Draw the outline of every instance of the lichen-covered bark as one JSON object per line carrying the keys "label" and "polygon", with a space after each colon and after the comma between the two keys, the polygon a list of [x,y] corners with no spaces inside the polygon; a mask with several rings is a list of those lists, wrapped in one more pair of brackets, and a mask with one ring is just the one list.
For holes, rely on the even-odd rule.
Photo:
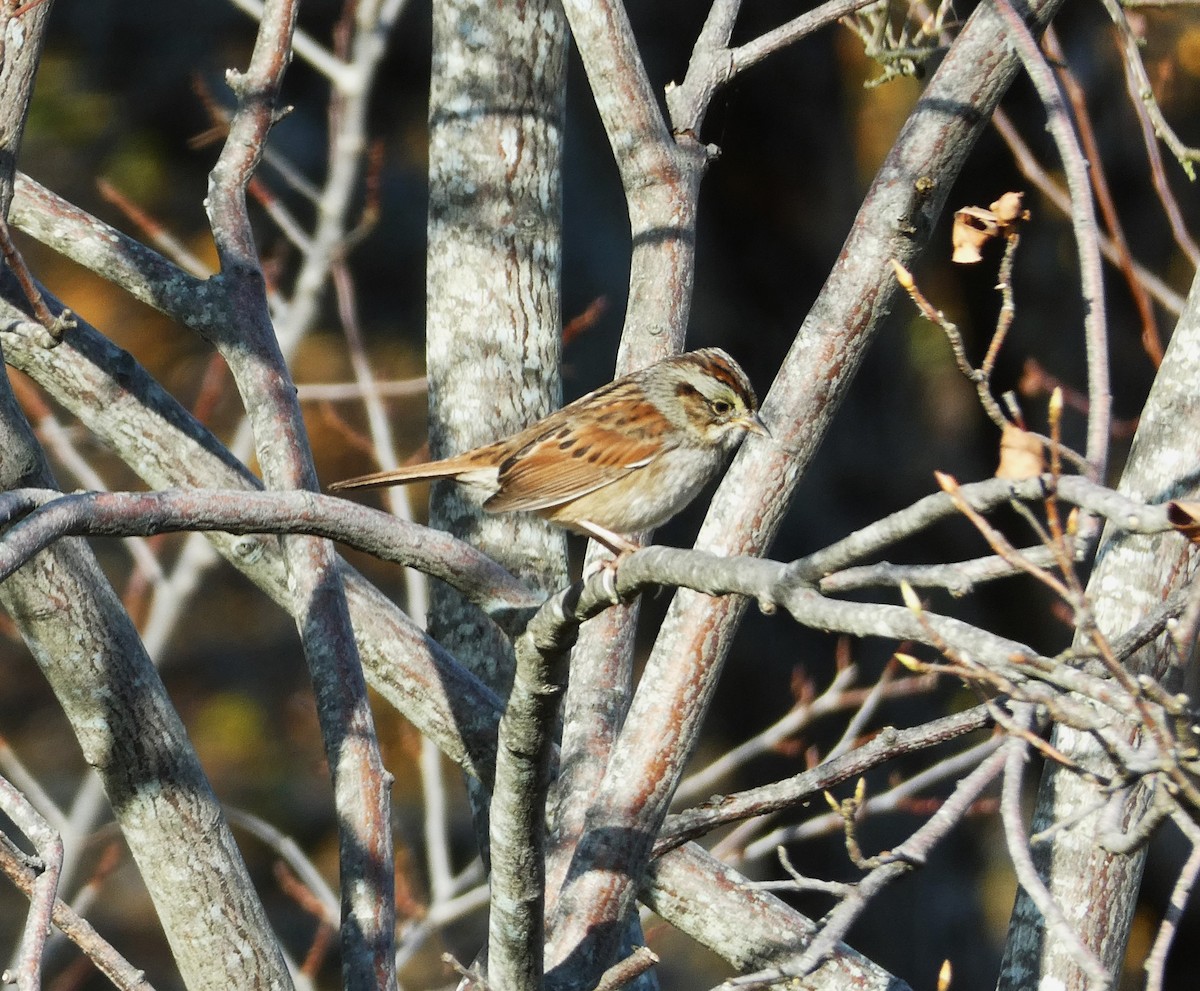
{"label": "lichen-covered bark", "polygon": [[[220,808],[167,694],[128,616],[84,541],[70,538],[41,553],[0,586],[0,601],[19,629],[75,731],[86,760],[99,773],[117,821],[142,874],[187,988],[219,990],[234,986],[289,989],[292,985],[283,958]],[[0,203],[6,212],[12,198],[15,166],[50,4],[45,2],[3,24],[4,57],[0,71]],[[55,485],[45,458],[4,377],[0,382],[0,487]]]}
{"label": "lichen-covered bark", "polygon": [[[558,370],[561,340],[560,300],[561,154],[566,43],[565,21],[556,2],[499,5],[483,0],[446,0],[433,7],[433,65],[430,100],[429,197],[427,273],[427,367],[430,384],[430,446],[433,457],[456,453],[505,436],[554,410],[562,403]],[[434,487],[431,511],[433,525],[459,535],[542,588],[557,587],[566,575],[563,537],[535,517],[484,515],[477,504],[449,483]],[[430,632],[501,692],[511,676],[511,649],[484,618],[441,588],[433,596]]]}
{"label": "lichen-covered bark", "polygon": [[[1076,823],[1033,849],[1036,867],[1087,947],[1093,949],[1109,974],[1120,974],[1144,863],[1144,850],[1116,855],[1100,846],[1101,815],[1078,816],[1102,800],[1096,786],[1052,763],[1043,774],[1032,829],[1035,833],[1058,821]],[[1139,421],[1139,426],[1118,490],[1134,499],[1156,503],[1176,498],[1196,498],[1195,436],[1200,428],[1200,396],[1194,386],[1200,376],[1200,280],[1196,280],[1192,288]],[[1119,637],[1160,606],[1164,599],[1193,579],[1199,557],[1180,534],[1140,535],[1109,528],[1104,537],[1087,590],[1100,634]],[[1064,989],[1085,988],[1085,975],[1064,944],[1049,931],[1032,901],[1021,891],[1015,904],[999,985],[1001,989],[1029,988],[1050,981]],[[1082,766],[1105,774],[1112,766],[1091,735],[1060,726],[1055,731],[1053,745]],[[1131,671],[1163,680],[1171,653],[1165,635],[1136,653],[1130,665]],[[1134,815],[1147,796],[1136,795],[1126,816]]]}

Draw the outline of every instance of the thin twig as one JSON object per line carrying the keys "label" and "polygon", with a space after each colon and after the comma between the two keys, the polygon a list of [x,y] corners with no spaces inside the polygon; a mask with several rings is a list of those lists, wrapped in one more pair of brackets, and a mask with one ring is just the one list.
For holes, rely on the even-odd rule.
{"label": "thin twig", "polygon": [[714,799],[698,807],[669,816],[664,823],[655,850],[656,855],[720,827],[798,805],[838,784],[861,776],[871,769],[898,757],[930,748],[990,726],[991,716],[985,706],[978,706],[962,713],[930,721],[909,729],[883,728],[869,741],[838,758],[824,762],[795,776],[754,789]]}
{"label": "thin twig", "polygon": [[15,981],[18,991],[42,991],[42,959],[58,893],[63,854],[63,844],[60,836],[9,781],[0,777],[0,809],[30,841],[37,853],[38,867],[29,892],[30,904],[22,937],[16,967]]}
{"label": "thin twig", "polygon": [[1200,829],[1192,818],[1180,812],[1176,812],[1172,819],[1190,844],[1191,850],[1180,870],[1168,901],[1167,908],[1150,951],[1145,958],[1144,967],[1147,974],[1146,991],[1162,991],[1167,957],[1178,930],[1179,923],[1200,874]]}
{"label": "thin twig", "polygon": [[1030,897],[1046,921],[1047,929],[1068,947],[1072,957],[1089,978],[1091,988],[1104,989],[1110,987],[1110,978],[1097,958],[1082,942],[1038,874],[1029,851],[1021,810],[1023,768],[1027,760],[1026,742],[1019,737],[1009,737],[1002,752],[1005,759],[1000,810],[1010,857],[1017,874],[1018,881]]}
{"label": "thin twig", "polygon": [[1116,27],[1121,38],[1127,69],[1134,83],[1130,87],[1131,95],[1140,99],[1145,111],[1153,123],[1155,134],[1164,141],[1190,179],[1195,179],[1195,162],[1200,161],[1200,150],[1189,147],[1182,141],[1166,119],[1154,95],[1153,87],[1141,57],[1139,42],[1125,14],[1117,0],[1102,0],[1103,5]]}
{"label": "thin twig", "polygon": [[[990,121],[1009,148],[1019,171],[1034,186],[1062,213],[1069,217],[1071,213],[1071,197],[1038,161],[1005,112],[998,109]],[[1159,305],[1176,317],[1183,308],[1184,298],[1169,286],[1162,279],[1135,260],[1132,265],[1136,276]],[[1102,252],[1109,263],[1120,268],[1120,256],[1112,238],[1103,232],[1098,232]]]}
{"label": "thin twig", "polygon": [[929,819],[901,845],[895,848],[885,862],[874,868],[825,918],[818,934],[793,964],[731,979],[720,987],[744,989],[768,987],[788,977],[801,977],[812,972],[831,952],[878,892],[926,860],[930,852],[963,817],[1003,768],[1005,751],[1001,749],[987,758],[957,784],[953,793]]}
{"label": "thin twig", "polygon": [[1047,55],[1055,63],[1058,76],[1072,107],[1083,150],[1088,162],[1092,185],[1109,237],[1117,252],[1118,264],[1127,284],[1141,323],[1141,336],[1143,347],[1154,366],[1162,364],[1163,348],[1149,295],[1133,268],[1133,261],[1119,216],[1108,183],[1098,142],[1091,121],[1083,89],[1067,65],[1052,24],[1043,36]]}
{"label": "thin twig", "polygon": [[242,810],[226,807],[226,814],[232,824],[246,830],[273,850],[290,867],[314,896],[314,903],[320,906],[320,918],[336,928],[340,922],[338,899],[315,866],[293,839],[262,818]]}
{"label": "thin twig", "polygon": [[605,972],[593,991],[617,991],[626,986],[659,962],[659,956],[645,946],[635,948],[629,955],[615,964]]}
{"label": "thin twig", "polygon": [[420,376],[415,378],[392,381],[374,381],[369,385],[358,381],[346,383],[301,383],[297,385],[298,398],[303,402],[328,402],[361,401],[370,392],[381,398],[406,398],[424,396],[428,391],[428,381],[426,377]]}
{"label": "thin twig", "polygon": [[[1176,196],[1167,177],[1155,124],[1148,109],[1150,103],[1157,104],[1152,95],[1149,100],[1145,99],[1144,92],[1139,90],[1137,70],[1123,50],[1127,92],[1140,124],[1143,143],[1150,168],[1152,181],[1177,246],[1189,260],[1193,268],[1200,266],[1200,250],[1187,227]],[[1117,29],[1118,41],[1122,33]],[[1123,6],[1130,7],[1127,1]]]}
{"label": "thin twig", "polygon": [[[971,771],[988,759],[1002,742],[997,736],[937,762],[877,795],[865,797],[856,810],[855,820],[901,810],[915,796],[933,786],[958,777]],[[744,859],[753,860],[768,855],[776,846],[797,842],[838,831],[845,825],[839,812],[824,814],[799,825],[779,828],[746,845],[743,853]],[[895,851],[883,857],[900,856]]]}
{"label": "thin twig", "polygon": [[1090,402],[1087,435],[1087,452],[1090,478],[1101,480],[1105,477],[1111,426],[1111,395],[1109,378],[1106,310],[1096,222],[1086,159],[1079,145],[1053,74],[1025,21],[1008,0],[997,0],[997,9],[1047,113],[1048,125],[1063,163],[1072,205],[1071,214],[1079,260]]}
{"label": "thin twig", "polygon": [[[53,904],[52,920],[54,925],[70,939],[120,991],[154,991],[153,986],[146,979],[143,972],[131,964],[109,943],[98,934],[91,924],[60,899],[56,899]],[[0,835],[0,869],[26,897],[34,894],[39,873],[27,863],[27,858],[4,836]]]}
{"label": "thin twig", "polygon": [[56,316],[50,312],[37,283],[12,239],[7,221],[0,216],[0,253],[8,270],[13,274],[20,286],[35,318],[48,334],[47,346],[53,346],[60,341],[63,333],[75,324],[69,312],[64,310]]}

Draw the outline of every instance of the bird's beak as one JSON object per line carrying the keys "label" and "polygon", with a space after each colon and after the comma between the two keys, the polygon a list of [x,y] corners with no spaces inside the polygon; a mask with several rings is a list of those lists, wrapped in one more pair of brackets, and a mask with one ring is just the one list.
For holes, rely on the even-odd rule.
{"label": "bird's beak", "polygon": [[740,422],[747,432],[756,434],[768,438],[771,436],[768,430],[759,417],[757,413],[749,413],[738,421]]}

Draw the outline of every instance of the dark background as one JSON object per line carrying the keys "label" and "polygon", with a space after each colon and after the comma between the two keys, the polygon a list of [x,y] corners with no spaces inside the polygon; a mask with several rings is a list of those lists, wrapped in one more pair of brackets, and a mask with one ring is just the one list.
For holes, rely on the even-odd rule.
{"label": "dark background", "polygon": [[[862,82],[878,73],[851,32],[837,27],[806,40],[743,75],[717,99],[702,136],[723,150],[703,185],[690,346],[721,344],[741,362],[763,395],[842,244],[865,190],[923,84],[910,78],[867,90]],[[223,72],[248,60],[254,24],[229,6],[192,0],[99,4],[58,0],[19,167],[61,195],[123,229],[138,233],[95,186],[104,177],[204,257],[212,257],[202,203],[219,142],[195,143],[212,125],[197,88],[230,105]],[[162,659],[164,675],[222,799],[277,822],[334,877],[335,847],[319,737],[292,623],[230,569],[216,568]],[[773,553],[780,560],[807,553],[931,491],[935,468],[972,481],[994,471],[997,435],[955,367],[944,337],[903,301],[871,349],[801,490]],[[385,149],[380,221],[351,258],[362,318],[380,372],[404,378],[422,369],[425,241],[425,125],[430,33],[428,7],[413,3],[399,23],[372,110],[372,134]],[[856,932],[855,945],[916,987],[931,986],[944,956],[955,964],[955,988],[992,985],[1013,888],[995,823],[982,818],[953,836],[934,863],[879,899]],[[570,399],[609,379],[622,321],[629,262],[628,228],[619,181],[577,57],[572,54],[565,163],[564,320],[604,297],[605,315],[565,349],[564,390]],[[1025,190],[1032,215],[1016,261],[1017,317],[994,378],[996,395],[1017,387],[1028,357],[1077,390],[1085,387],[1075,253],[1068,223],[1021,178],[999,136],[986,133],[951,196],[949,206],[986,205],[1008,189]],[[1072,5],[1057,23],[1071,68],[1086,88],[1106,173],[1135,257],[1186,293],[1192,271],[1171,240],[1152,186],[1111,31],[1099,6]],[[823,686],[831,675],[836,644],[779,619],[750,616],[726,671],[702,761],[770,724],[787,710],[797,669]],[[66,303],[137,356],[186,404],[195,401],[211,357],[204,343],[62,259],[28,244],[33,269]],[[25,648],[8,628],[0,649],[0,733],[58,802],[69,803],[83,760]],[[915,273],[922,288],[961,328],[974,361],[982,357],[996,320],[996,251],[975,269],[950,265],[948,218]],[[1160,99],[1184,140],[1196,140],[1200,23],[1193,14],[1147,11],[1147,63],[1160,71]],[[102,887],[94,920],[162,988],[172,987],[152,911],[126,859]],[[1070,638],[1038,586],[1013,581],[953,607],[965,618],[1054,652]],[[636,33],[656,87],[682,77],[706,7],[675,1],[630,4]],[[321,178],[326,151],[325,83],[297,58],[287,78],[285,100],[296,108],[274,131],[271,146],[311,177]],[[377,709],[389,768],[397,775],[398,845],[418,901],[422,896],[415,732],[382,705]],[[1135,418],[1154,372],[1139,343],[1136,317],[1118,273],[1107,269],[1115,415]],[[294,361],[298,382],[347,381],[344,350],[332,312]],[[308,418],[323,478],[331,480],[371,467],[343,443],[327,409],[313,405]],[[244,845],[293,953],[302,955],[313,924],[273,889],[270,852],[248,839]],[[984,553],[982,542],[964,525],[947,525],[891,559],[942,562]],[[1154,859],[1130,958],[1136,968],[1166,896],[1177,856],[1163,844]],[[1047,168],[1058,162],[1031,89],[1019,81],[1004,103]],[[855,876],[837,837],[793,849],[795,865],[817,877]],[[652,929],[649,939],[664,938],[664,987],[709,986],[721,970],[682,973],[673,968],[704,955]],[[747,4],[737,36],[742,41],[799,13],[793,3]],[[262,213],[258,240],[271,270],[285,287],[295,257]],[[949,685],[937,698],[887,707],[882,720],[904,725],[961,702]],[[751,766],[732,789],[795,772],[804,757],[803,746]],[[869,852],[895,844],[918,824],[915,816],[868,823],[861,837]],[[396,401],[394,416],[406,452],[424,440],[424,401]],[[309,1],[300,27],[325,42],[340,6]],[[445,983],[436,945],[403,977],[412,988]],[[664,543],[689,543],[704,511],[702,500],[658,534]],[[890,645],[855,644],[851,652],[869,683],[890,655]],[[16,945],[22,903],[0,889],[1,932]],[[83,442],[113,488],[139,486],[126,469]],[[469,959],[479,935],[479,921],[451,929],[449,948]],[[229,388],[210,421],[227,438],[240,412]],[[1200,203],[1175,162],[1166,168],[1190,221]],[[121,589],[128,559],[113,543],[97,546]],[[403,594],[395,571],[355,557],[385,588]],[[1021,398],[1031,424],[1043,424],[1044,394]],[[803,742],[827,745],[841,730],[830,720]],[[1194,966],[1186,937],[1176,943],[1173,971]],[[1083,415],[1070,412],[1066,440],[1081,443]],[[644,609],[648,629],[666,606],[663,596]],[[266,166],[259,175],[277,195],[289,194]],[[115,838],[110,828],[94,838],[95,857]],[[776,864],[745,866],[755,876],[776,876]],[[354,404],[341,404],[336,415],[360,424]],[[829,904],[812,898],[802,907],[819,915]],[[461,856],[469,856],[470,833],[464,819]],[[167,561],[180,541],[163,542]],[[1159,311],[1164,336],[1173,319]]]}

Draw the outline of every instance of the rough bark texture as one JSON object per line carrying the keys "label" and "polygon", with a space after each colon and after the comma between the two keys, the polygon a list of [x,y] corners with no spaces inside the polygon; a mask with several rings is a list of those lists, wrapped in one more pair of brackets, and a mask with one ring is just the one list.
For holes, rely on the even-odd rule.
{"label": "rough bark texture", "polygon": [[[193,989],[237,987],[291,988],[288,971],[230,831],[178,717],[128,615],[84,541],[71,538],[38,555],[0,586],[0,601],[16,624],[59,700],[79,740],[86,760],[99,774],[117,820],[157,910],[185,984]],[[15,164],[50,6],[47,2],[5,22],[3,68],[0,72],[0,202],[6,211],[12,197]],[[48,465],[5,379],[0,380],[0,487],[55,486]]]}
{"label": "rough bark texture", "polygon": [[[1140,419],[1139,426],[1118,490],[1134,499],[1157,503],[1176,498],[1196,498],[1195,436],[1200,428],[1200,397],[1194,384],[1200,379],[1200,280],[1195,280]],[[1099,845],[1100,816],[1093,813],[1034,848],[1035,865],[1087,946],[1094,950],[1109,974],[1120,974],[1145,859],[1144,850],[1128,855],[1111,854]],[[1195,551],[1180,534],[1144,535],[1117,532],[1110,527],[1105,535],[1088,588],[1098,630],[1109,639],[1120,636],[1161,605],[1164,599],[1191,581],[1198,565]],[[1015,991],[1049,981],[1065,989],[1085,988],[1085,976],[1060,939],[1055,939],[1027,894],[1018,893],[998,987]],[[1076,821],[1081,811],[1094,807],[1101,798],[1095,787],[1052,763],[1043,774],[1032,829],[1035,833],[1055,822]],[[1054,746],[1083,766],[1104,773],[1112,768],[1092,736],[1059,726],[1054,733]],[[1163,679],[1171,655],[1165,635],[1136,653],[1129,666],[1133,672]],[[1126,816],[1132,819],[1147,796],[1136,795]]]}
{"label": "rough bark texture", "polygon": [[[448,0],[434,5],[429,162],[430,185],[427,268],[427,367],[430,384],[430,450],[434,458],[457,453],[511,434],[562,405],[558,372],[561,340],[560,300],[561,149],[566,41],[565,23],[557,3],[537,2],[514,8],[479,0]],[[542,521],[525,515],[488,516],[452,483],[435,486],[431,509],[432,525],[458,535],[541,588],[560,586],[566,575],[564,538]],[[431,632],[502,694],[511,676],[511,648],[484,617],[440,587],[432,599]]]}
{"label": "rough bark texture", "polygon": [[[888,259],[909,262],[926,241],[952,183],[990,115],[1015,76],[1019,66],[996,11],[986,3],[974,12],[902,131],[875,180],[833,270],[802,327],[762,408],[765,421],[774,433],[771,444],[754,439],[743,447],[718,490],[697,544],[726,555],[763,553],[776,534],[797,484],[827,428],[869,342],[887,313],[898,287]],[[555,987],[576,988],[579,975],[600,973],[613,956],[622,921],[633,907],[635,887],[682,769],[691,754],[745,602],[731,597],[717,601],[683,590],[676,595],[641,682],[655,687],[636,694],[606,775],[593,802],[553,920],[551,954],[563,971],[551,975]],[[1058,8],[1057,0],[1031,6],[1027,16],[1043,26]]]}
{"label": "rough bark texture", "polygon": [[[429,186],[426,337],[430,411],[430,451],[433,458],[456,454],[515,432],[561,406],[561,157],[565,86],[566,24],[558,3],[544,0],[512,7],[481,0],[444,0],[433,7],[433,63],[429,115]],[[534,516],[484,514],[477,499],[448,482],[434,487],[430,523],[469,541],[533,585],[548,591],[566,581],[565,537]],[[435,583],[431,594],[430,632],[502,697],[508,693],[513,673],[512,646],[483,613],[448,587]],[[514,987],[536,986],[542,959],[527,952],[518,920],[531,917],[507,897],[511,886],[502,883],[493,888],[492,953],[502,981]],[[502,880],[522,873],[537,889],[531,913],[541,922],[541,873],[508,863],[504,833],[500,835]],[[469,781],[481,845],[487,860],[486,790]]]}

